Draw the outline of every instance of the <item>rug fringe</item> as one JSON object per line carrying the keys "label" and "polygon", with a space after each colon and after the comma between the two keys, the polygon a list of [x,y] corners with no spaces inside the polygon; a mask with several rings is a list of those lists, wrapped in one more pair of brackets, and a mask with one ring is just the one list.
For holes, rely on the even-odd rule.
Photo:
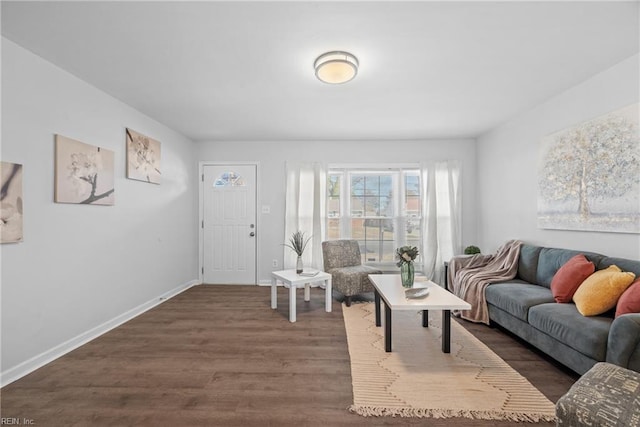
{"label": "rug fringe", "polygon": [[538,422],[556,422],[556,415],[495,411],[458,410],[446,409],[414,408],[396,407],[389,408],[385,407],[362,406],[358,405],[350,405],[349,411],[365,417],[375,416],[376,417],[402,417],[433,418],[449,418],[458,417],[483,420],[496,420],[537,423]]}

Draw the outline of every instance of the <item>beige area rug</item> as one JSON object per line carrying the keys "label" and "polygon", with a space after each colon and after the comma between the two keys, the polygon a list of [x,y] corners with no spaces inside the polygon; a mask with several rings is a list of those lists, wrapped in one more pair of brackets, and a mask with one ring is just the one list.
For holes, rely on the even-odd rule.
{"label": "beige area rug", "polygon": [[365,416],[429,417],[434,418],[463,417],[476,419],[521,421],[534,422],[555,420],[555,405],[517,372],[453,319],[451,323],[451,353],[445,355],[441,350],[441,311],[430,311],[429,328],[422,328],[420,312],[393,312],[392,353],[384,352],[384,322],[382,327],[375,327],[374,303],[343,306],[351,364],[354,402],[349,411]]}

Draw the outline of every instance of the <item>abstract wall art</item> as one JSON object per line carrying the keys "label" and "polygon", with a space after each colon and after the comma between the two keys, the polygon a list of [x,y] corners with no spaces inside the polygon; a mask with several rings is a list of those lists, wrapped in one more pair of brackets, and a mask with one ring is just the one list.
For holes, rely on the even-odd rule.
{"label": "abstract wall art", "polygon": [[23,170],[22,165],[5,162],[0,162],[0,243],[11,243],[23,241],[23,204],[22,181]]}
{"label": "abstract wall art", "polygon": [[114,205],[114,152],[106,149],[77,141],[60,135],[56,135],[55,164],[55,183],[54,200],[58,203],[109,205]]}
{"label": "abstract wall art", "polygon": [[548,229],[582,230],[610,232],[640,233],[640,161],[639,104],[634,104],[545,137],[542,141],[540,153],[538,181],[538,227]]}
{"label": "abstract wall art", "polygon": [[159,141],[153,139],[127,128],[126,131],[127,157],[127,178],[156,184],[160,184],[161,173],[160,166],[161,145]]}

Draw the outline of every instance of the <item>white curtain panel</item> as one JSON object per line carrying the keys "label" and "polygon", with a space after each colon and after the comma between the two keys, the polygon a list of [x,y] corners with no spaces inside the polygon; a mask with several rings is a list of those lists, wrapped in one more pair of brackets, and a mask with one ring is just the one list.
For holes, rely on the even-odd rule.
{"label": "white curtain panel", "polygon": [[[283,243],[288,242],[292,234],[299,230],[305,233],[305,237],[312,237],[303,255],[303,262],[305,270],[309,268],[323,270],[322,248],[321,244],[325,234],[326,206],[326,166],[318,162],[286,162],[286,208],[285,231]],[[297,256],[290,248],[284,246],[284,269],[295,269]]]}
{"label": "white curtain panel", "polygon": [[421,165],[423,204],[423,273],[430,279],[438,283],[443,283],[444,273],[443,261],[448,261],[453,255],[461,253],[461,227],[460,223],[461,215],[460,164],[458,160],[425,162]]}

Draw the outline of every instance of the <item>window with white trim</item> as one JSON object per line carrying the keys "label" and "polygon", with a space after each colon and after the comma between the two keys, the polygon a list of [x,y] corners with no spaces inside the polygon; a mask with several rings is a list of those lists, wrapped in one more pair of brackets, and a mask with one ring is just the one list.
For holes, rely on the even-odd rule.
{"label": "window with white trim", "polygon": [[[354,239],[359,241],[363,264],[386,266],[393,266],[395,262],[395,251],[398,247],[406,245],[421,247],[422,237],[421,225],[422,219],[422,200],[419,168],[359,168],[333,166],[328,169],[327,192],[327,222],[326,227],[328,239]],[[416,261],[421,263],[420,256]]]}

